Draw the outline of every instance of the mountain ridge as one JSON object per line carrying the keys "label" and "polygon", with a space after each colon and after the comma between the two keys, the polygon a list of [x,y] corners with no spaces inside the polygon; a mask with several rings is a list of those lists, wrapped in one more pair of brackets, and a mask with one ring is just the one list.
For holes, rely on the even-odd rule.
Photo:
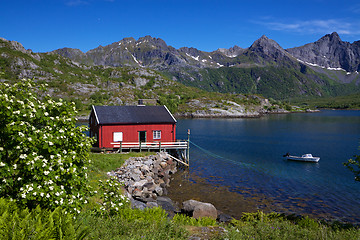
{"label": "mountain ridge", "polygon": [[[146,68],[161,72],[171,79],[189,86],[199,87],[208,91],[245,94],[261,94],[267,97],[273,97],[277,99],[284,99],[301,96],[335,96],[341,94],[350,94],[360,91],[360,79],[357,72],[347,74],[344,70],[335,71],[329,67],[321,66],[322,62],[311,63],[300,54],[295,56],[291,53],[296,51],[304,54],[308,52],[315,52],[317,46],[329,46],[323,49],[335,49],[329,56],[339,60],[339,55],[344,54],[343,48],[349,46],[356,50],[357,42],[352,44],[342,41],[336,32],[321,38],[315,43],[298,47],[294,50],[284,49],[275,41],[264,35],[247,48],[241,48],[237,46],[227,49],[220,49],[210,52],[201,51],[191,47],[182,47],[178,49],[168,45],[160,38],[154,38],[148,35],[137,40],[131,37],[105,46],[99,46],[84,53],[80,49],[64,48],[55,50],[45,54],[56,54],[67,58],[75,64],[83,64],[87,66],[117,67]],[[13,43],[13,48],[20,47]]]}
{"label": "mountain ridge", "polygon": [[[154,38],[149,35],[141,37],[137,40],[131,37],[115,42],[104,47],[100,46],[86,52],[76,49],[64,48],[51,51],[78,61],[79,57],[88,56],[81,62],[87,64],[117,66],[142,66],[140,62],[148,63],[143,66],[145,67],[164,69],[166,65],[179,65],[183,67],[192,67],[187,64],[193,60],[203,62],[194,65],[199,68],[210,67],[235,66],[242,63],[233,59],[242,55],[242,54],[249,55],[248,51],[254,48],[256,44],[262,43],[285,54],[285,51],[295,58],[311,66],[316,66],[338,70],[342,69],[349,72],[355,72],[360,70],[360,60],[356,60],[360,55],[360,40],[353,43],[344,42],[336,32],[324,36],[315,42],[292,48],[284,49],[275,41],[263,35],[247,48],[242,48],[236,45],[228,49],[222,48],[209,52],[203,51],[190,47],[182,47],[178,49],[166,44],[166,42],[160,38]],[[115,50],[120,49],[113,46],[122,44],[127,48],[130,43],[131,50],[127,49],[129,52],[133,50],[132,56],[127,53],[127,57],[120,56],[121,61],[115,61],[112,55],[108,61],[101,61],[93,55],[104,51],[108,48]],[[149,57],[159,57],[164,65],[158,64],[149,64]],[[149,56],[143,56],[139,50],[144,43],[150,43],[145,47]],[[321,56],[313,55],[319,48]],[[223,55],[216,58],[212,61],[212,57],[217,54]],[[328,55],[327,62],[320,57]],[[350,56],[346,56],[345,53],[350,48]],[[343,59],[342,63],[337,59]],[[131,46],[131,42],[136,45]],[[325,54],[326,49],[329,53]],[[306,56],[310,54],[310,58]],[[271,56],[276,58],[278,56]]]}

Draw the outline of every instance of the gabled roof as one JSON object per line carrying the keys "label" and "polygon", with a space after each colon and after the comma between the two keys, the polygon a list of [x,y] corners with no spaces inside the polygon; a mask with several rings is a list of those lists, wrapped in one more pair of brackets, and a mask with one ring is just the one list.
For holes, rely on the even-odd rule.
{"label": "gabled roof", "polygon": [[96,119],[98,124],[137,124],[160,123],[176,123],[176,120],[166,107],[167,106],[144,106],[93,106],[92,110],[95,114]]}

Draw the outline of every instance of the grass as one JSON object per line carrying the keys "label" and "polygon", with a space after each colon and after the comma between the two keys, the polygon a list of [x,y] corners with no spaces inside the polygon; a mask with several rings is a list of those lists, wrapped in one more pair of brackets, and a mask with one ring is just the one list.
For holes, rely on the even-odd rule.
{"label": "grass", "polygon": [[245,216],[255,216],[255,218],[246,219],[246,217],[244,217],[240,220],[235,220],[231,222],[231,227],[227,228],[226,238],[231,239],[306,239],[360,239],[360,233],[359,229],[350,225],[341,225],[333,224],[331,225],[314,220],[307,217],[290,220],[287,217],[275,214],[265,214],[261,212],[256,212],[258,213],[245,214]]}
{"label": "grass", "polygon": [[291,104],[302,106],[306,106],[312,108],[317,108],[338,109],[360,109],[360,95],[358,92],[357,94],[353,94],[344,96],[330,97],[323,97],[302,99],[300,98],[291,100]]}

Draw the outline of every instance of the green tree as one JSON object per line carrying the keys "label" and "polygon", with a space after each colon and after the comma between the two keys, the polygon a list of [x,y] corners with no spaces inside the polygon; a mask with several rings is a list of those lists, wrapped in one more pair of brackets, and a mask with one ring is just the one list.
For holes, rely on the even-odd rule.
{"label": "green tree", "polygon": [[356,155],[355,154],[354,159],[349,159],[347,163],[346,161],[344,164],[348,169],[354,173],[355,177],[355,181],[360,181],[360,155]]}
{"label": "green tree", "polygon": [[44,95],[44,86],[36,86],[32,80],[23,80],[15,84],[10,85],[4,82],[0,83],[0,183],[0,197],[11,199],[22,205],[32,209],[39,205],[44,208],[53,209],[59,206],[65,207],[69,212],[79,212],[81,207],[88,201],[89,191],[87,180],[87,167],[89,163],[88,156],[92,140],[83,133],[85,127],[76,127],[76,113],[75,104],[66,102],[61,99],[55,100],[49,96],[39,97]]}

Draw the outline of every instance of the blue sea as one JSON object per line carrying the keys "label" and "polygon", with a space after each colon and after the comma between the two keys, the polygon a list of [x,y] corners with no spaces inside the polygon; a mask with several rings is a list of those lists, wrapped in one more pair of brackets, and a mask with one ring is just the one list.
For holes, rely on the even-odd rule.
{"label": "blue sea", "polygon": [[[251,198],[258,195],[264,196],[268,201],[272,211],[324,217],[342,221],[360,222],[360,182],[355,182],[353,173],[342,165],[356,154],[360,155],[359,147],[360,141],[360,111],[334,110],[324,110],[318,113],[277,114],[254,119],[179,119],[177,125],[177,139],[187,139],[187,129],[191,130],[190,138],[191,142],[189,176],[201,176],[210,185],[216,184],[224,187],[245,197]],[[295,156],[310,153],[321,158],[319,163],[309,163],[288,161],[282,157],[288,152]]]}

